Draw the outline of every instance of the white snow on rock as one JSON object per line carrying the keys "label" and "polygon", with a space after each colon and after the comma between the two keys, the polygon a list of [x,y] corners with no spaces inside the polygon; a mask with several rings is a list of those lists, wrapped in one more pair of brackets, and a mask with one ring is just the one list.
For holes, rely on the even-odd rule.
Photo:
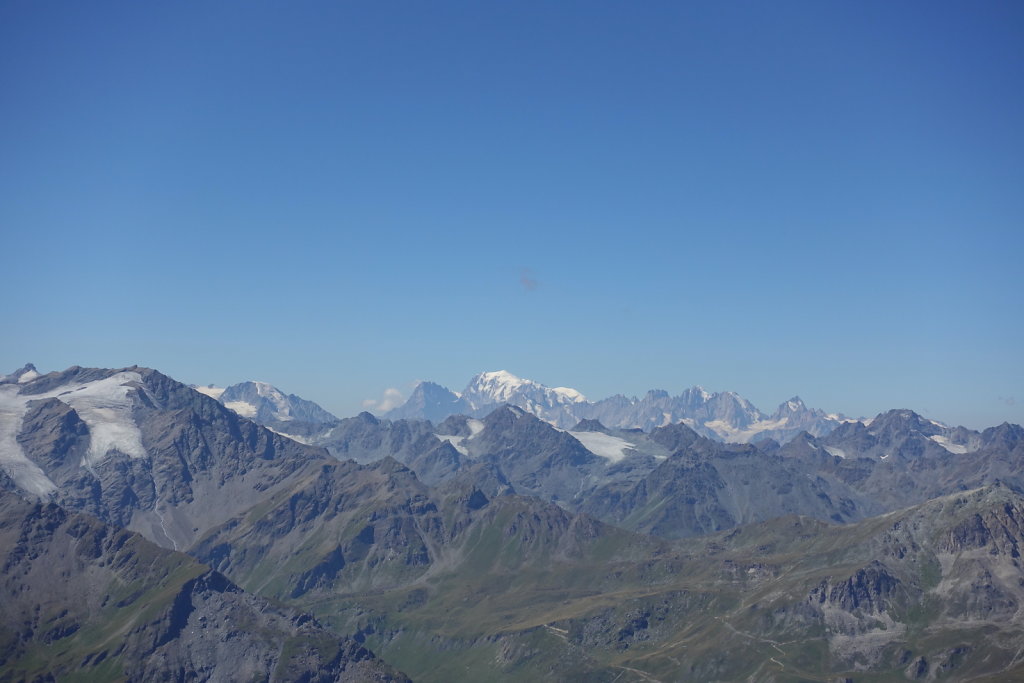
{"label": "white snow on rock", "polygon": [[846,460],[847,456],[844,450],[836,447],[824,446],[825,450],[831,455],[844,459]]}
{"label": "white snow on rock", "polygon": [[201,393],[215,399],[219,399],[224,392],[226,388],[217,387],[210,385],[208,386],[193,386],[192,388]]}
{"label": "white snow on rock", "polygon": [[17,394],[19,387],[15,385],[0,385],[0,468],[22,489],[40,498],[48,496],[56,487],[41,469],[24,454],[16,438],[27,410],[27,400]]}
{"label": "white snow on rock", "polygon": [[764,431],[782,429],[788,427],[788,416],[774,420],[762,420],[752,423],[746,429],[733,426],[724,420],[717,420],[705,422],[703,426],[711,430],[724,441],[732,443],[748,443],[756,436]]}
{"label": "white snow on rock", "polygon": [[574,389],[566,387],[556,387],[550,390],[560,397],[570,402],[581,403],[586,401],[585,395]]}
{"label": "white snow on rock", "polygon": [[449,442],[461,455],[468,455],[468,450],[464,444],[467,438],[459,435],[439,435],[435,435],[439,440]]}
{"label": "white snow on rock", "polygon": [[30,401],[55,398],[73,408],[88,428],[90,439],[89,449],[81,464],[87,468],[99,463],[114,449],[132,458],[144,458],[148,455],[141,442],[141,434],[132,417],[133,406],[129,394],[142,379],[138,372],[124,371],[101,380],[63,385],[44,393],[26,395],[17,393],[23,386],[15,385],[0,385],[0,466],[21,488],[43,498],[56,488],[42,470],[26,456],[16,440]]}
{"label": "white snow on rock", "polygon": [[576,390],[565,387],[550,388],[531,380],[521,378],[507,371],[501,370],[481,373],[474,377],[463,393],[473,404],[514,403],[521,399],[528,404],[527,408],[532,412],[537,413],[534,403],[560,405],[586,402],[585,396]]}
{"label": "white snow on rock", "polygon": [[40,373],[34,370],[28,370],[19,377],[17,381],[20,384],[24,384],[29,382],[39,377]]}
{"label": "white snow on rock", "polygon": [[469,440],[478,435],[485,427],[483,421],[476,419],[469,419],[466,424],[470,431],[470,436],[450,435],[434,435],[439,439],[443,441],[448,441],[460,454],[468,456],[469,454],[468,449],[465,444]]}
{"label": "white snow on rock", "polygon": [[587,431],[579,432],[570,431],[568,433],[579,441],[588,450],[594,454],[607,459],[612,462],[618,462],[629,454],[625,451],[637,449],[635,445],[622,438],[598,432]]}
{"label": "white snow on rock", "polygon": [[967,446],[952,443],[947,437],[939,435],[934,435],[929,438],[951,453],[956,454],[965,454],[970,452]]}
{"label": "white snow on rock", "polygon": [[256,415],[258,410],[256,406],[250,403],[243,401],[234,401],[223,404],[229,409],[233,411],[242,417],[251,418]]}
{"label": "white snow on rock", "polygon": [[83,465],[90,466],[97,464],[112,450],[117,450],[133,458],[146,458],[147,454],[141,442],[141,434],[132,417],[133,406],[128,394],[134,388],[126,385],[130,383],[142,383],[141,375],[135,372],[121,372],[104,379],[72,387],[63,387],[45,394],[26,398],[44,398],[55,397],[73,408],[90,429],[90,447]]}

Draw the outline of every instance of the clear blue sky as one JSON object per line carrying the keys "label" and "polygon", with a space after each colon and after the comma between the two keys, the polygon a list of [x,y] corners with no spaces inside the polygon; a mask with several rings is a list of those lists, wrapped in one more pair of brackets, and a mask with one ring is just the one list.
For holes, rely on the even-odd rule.
{"label": "clear blue sky", "polygon": [[185,382],[221,384],[260,378],[347,416],[389,388],[428,378],[458,389],[477,371],[503,369],[546,383],[575,387],[592,398],[690,386],[739,391],[766,411],[795,393],[814,406],[861,416],[900,406],[971,428],[1024,419],[1024,2],[242,2],[124,3],[8,0],[0,4],[0,315],[0,372],[32,360],[44,371],[78,365],[155,367]]}

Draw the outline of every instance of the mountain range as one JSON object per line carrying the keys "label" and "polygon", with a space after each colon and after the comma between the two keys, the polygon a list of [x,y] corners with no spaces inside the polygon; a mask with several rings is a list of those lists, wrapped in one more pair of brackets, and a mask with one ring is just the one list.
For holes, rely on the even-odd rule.
{"label": "mountain range", "polygon": [[[490,410],[435,419],[325,416],[258,385],[213,397],[148,368],[78,368],[43,375],[28,365],[0,382],[0,679],[211,680],[405,680],[481,680],[712,681],[749,680],[1009,680],[1024,676],[1021,545],[1024,541],[1024,428],[1009,423],[979,431],[944,426],[907,410],[889,410],[869,420],[842,422],[826,433],[730,444],[682,421],[641,428],[610,426],[591,416],[563,428],[516,403],[529,394],[534,408],[553,390],[549,408],[589,405],[577,392],[531,387],[493,376],[468,394],[503,399]],[[227,406],[240,401],[252,407],[250,419]]]}
{"label": "mountain range", "polygon": [[461,414],[478,418],[505,404],[516,406],[562,429],[570,429],[582,420],[594,419],[611,428],[638,428],[645,431],[680,422],[709,438],[732,442],[749,442],[770,438],[783,442],[804,431],[816,436],[824,435],[849,419],[839,414],[827,414],[822,410],[808,408],[798,396],[783,403],[770,415],[762,412],[745,399],[732,392],[711,393],[698,386],[685,390],[675,397],[662,390],[651,390],[641,398],[617,395],[594,402],[589,401],[578,391],[565,387],[550,388],[504,371],[480,373],[472,379],[460,394],[432,382],[420,382],[406,402],[384,414],[388,419],[415,418],[439,422],[452,415]]}
{"label": "mountain range", "polygon": [[[808,407],[798,396],[784,402],[771,414],[764,413],[735,392],[709,392],[699,386],[687,389],[676,397],[663,390],[650,390],[641,399],[616,395],[593,403],[575,389],[562,387],[550,388],[531,380],[520,378],[504,370],[477,374],[460,394],[433,382],[421,381],[403,404],[385,412],[382,416],[388,419],[420,419],[438,423],[455,414],[481,418],[504,404],[515,406],[561,429],[570,429],[582,420],[597,420],[610,427],[648,430],[680,422],[711,439],[740,443],[770,439],[786,441],[804,431],[819,437],[852,419]],[[338,419],[315,403],[284,392],[264,382],[247,381],[224,388],[192,385],[195,389],[216,399],[239,414],[271,427],[294,431],[294,425],[282,425],[287,422],[332,423]]]}

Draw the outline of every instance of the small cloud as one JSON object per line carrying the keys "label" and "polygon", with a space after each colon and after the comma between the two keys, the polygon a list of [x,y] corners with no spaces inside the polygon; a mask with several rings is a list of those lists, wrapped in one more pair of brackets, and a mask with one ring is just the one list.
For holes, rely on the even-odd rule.
{"label": "small cloud", "polygon": [[535,291],[540,285],[539,281],[535,278],[533,270],[528,268],[522,268],[520,272],[520,283],[526,291]]}
{"label": "small cloud", "polygon": [[367,410],[372,412],[383,413],[393,409],[401,405],[405,400],[404,396],[400,390],[394,387],[385,389],[380,399],[366,399],[362,401],[362,407]]}
{"label": "small cloud", "polygon": [[1001,396],[997,398],[1006,405],[1009,406],[1016,406],[1016,400],[1014,396],[1006,397]]}

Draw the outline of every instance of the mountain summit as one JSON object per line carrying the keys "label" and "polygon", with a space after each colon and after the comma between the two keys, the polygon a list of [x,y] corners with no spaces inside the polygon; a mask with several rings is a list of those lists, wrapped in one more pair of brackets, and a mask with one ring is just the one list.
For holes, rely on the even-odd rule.
{"label": "mountain summit", "polygon": [[295,421],[317,423],[335,422],[338,418],[315,403],[292,394],[286,394],[268,383],[256,381],[247,381],[224,388],[192,386],[198,391],[214,398],[241,416],[252,419],[262,424]]}

